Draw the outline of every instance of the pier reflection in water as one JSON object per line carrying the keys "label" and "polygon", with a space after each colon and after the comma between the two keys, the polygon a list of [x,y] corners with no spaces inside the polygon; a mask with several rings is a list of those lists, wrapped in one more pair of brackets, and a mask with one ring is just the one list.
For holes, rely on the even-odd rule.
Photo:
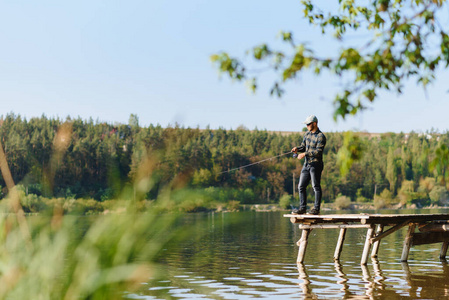
{"label": "pier reflection in water", "polygon": [[[382,271],[380,264],[377,260],[373,259],[372,266],[373,276],[368,265],[360,265],[361,271],[361,278],[359,282],[363,284],[365,290],[363,295],[357,292],[359,288],[352,289],[357,283],[357,279],[349,279],[355,275],[353,271],[351,277],[345,274],[344,269],[341,263],[337,261],[334,263],[336,283],[340,288],[341,293],[335,293],[334,297],[341,299],[404,299],[408,298],[413,299],[449,299],[449,264],[445,261],[440,262],[439,268],[435,265],[418,264],[413,266],[406,262],[401,263],[405,283],[392,276],[385,277]],[[299,263],[297,266],[299,274],[299,284],[302,294],[300,298],[305,299],[318,299],[322,291],[314,292],[314,286],[320,286],[319,278],[316,283],[310,277],[304,264]]]}
{"label": "pier reflection in water", "polygon": [[381,260],[369,260],[366,266],[360,265],[361,250],[365,241],[366,230],[356,229],[348,232],[345,241],[345,249],[339,262],[333,261],[334,247],[338,238],[338,230],[316,230],[312,231],[305,264],[296,265],[296,257],[298,248],[295,243],[301,235],[301,231],[278,213],[260,213],[244,212],[232,214],[202,214],[188,215],[180,226],[189,226],[190,236],[167,247],[160,263],[163,276],[154,278],[143,284],[140,292],[125,297],[136,299],[252,299],[256,298],[269,299],[449,299],[449,264],[438,259],[440,244],[412,247],[408,263],[401,263],[399,259],[406,230],[397,232],[382,240],[380,251]]}

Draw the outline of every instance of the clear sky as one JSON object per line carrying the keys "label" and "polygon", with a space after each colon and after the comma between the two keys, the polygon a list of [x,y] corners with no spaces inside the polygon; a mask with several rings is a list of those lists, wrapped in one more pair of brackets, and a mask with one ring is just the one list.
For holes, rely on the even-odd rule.
{"label": "clear sky", "polygon": [[440,72],[438,81],[425,92],[412,81],[400,96],[394,93],[382,95],[371,108],[358,116],[335,123],[332,118],[333,108],[331,100],[339,81],[326,77],[315,77],[306,74],[288,86],[287,93],[281,100],[268,96],[269,81],[262,77],[261,88],[255,95],[248,92],[244,84],[232,82],[226,77],[219,78],[218,73],[209,60],[209,56],[222,50],[242,57],[248,49],[263,42],[276,43],[279,30],[293,30],[298,41],[308,42],[323,53],[337,49],[330,36],[323,37],[303,20],[299,0],[272,1],[266,0],[232,0],[224,1],[198,0],[181,1],[133,0],[124,1],[106,0],[53,1],[45,0],[2,0],[0,4],[0,114],[15,113],[27,118],[38,117],[44,114],[48,117],[93,119],[110,123],[127,123],[131,114],[138,114],[140,125],[158,124],[165,126],[177,123],[185,127],[236,128],[240,126],[277,131],[294,131],[303,129],[302,121],[310,114],[318,115],[321,131],[361,130],[371,132],[401,132],[436,130],[443,132],[449,130],[448,71]]}

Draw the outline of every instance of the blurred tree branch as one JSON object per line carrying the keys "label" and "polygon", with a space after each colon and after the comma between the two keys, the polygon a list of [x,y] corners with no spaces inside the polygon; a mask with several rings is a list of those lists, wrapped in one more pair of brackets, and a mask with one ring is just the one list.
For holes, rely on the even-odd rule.
{"label": "blurred tree branch", "polygon": [[[339,0],[339,9],[337,13],[330,9],[326,12],[315,4],[319,1],[302,0],[303,13],[310,25],[320,27],[323,35],[332,32],[336,41],[343,41],[350,33],[361,32],[368,37],[357,48],[343,43],[338,53],[333,57],[322,58],[317,55],[315,49],[309,48],[303,43],[294,40],[293,32],[281,32],[280,37],[287,47],[287,51],[274,49],[267,44],[255,46],[248,52],[258,64],[266,63],[278,78],[271,83],[270,94],[280,97],[285,93],[284,84],[297,77],[301,72],[311,71],[318,75],[325,70],[347,82],[334,97],[333,101],[335,106],[334,119],[340,117],[344,119],[347,115],[354,115],[376,100],[380,92],[393,90],[402,94],[404,82],[411,79],[424,88],[435,79],[435,73],[438,67],[448,68],[449,62],[449,41],[448,30],[441,25],[440,19],[448,18],[442,14],[449,8],[445,0],[373,0],[369,1],[351,0]],[[240,58],[233,57],[224,51],[211,56],[211,60],[220,72],[237,81],[245,81],[253,92],[257,90],[259,73],[252,72]]]}

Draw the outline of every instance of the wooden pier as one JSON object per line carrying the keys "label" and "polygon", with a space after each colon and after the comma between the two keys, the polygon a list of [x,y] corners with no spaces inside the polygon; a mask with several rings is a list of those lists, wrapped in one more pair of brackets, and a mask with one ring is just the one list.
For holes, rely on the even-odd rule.
{"label": "wooden pier", "polygon": [[[299,246],[297,262],[303,264],[305,256],[309,235],[312,229],[339,229],[340,231],[334,255],[334,260],[339,260],[342,251],[346,230],[350,228],[366,228],[367,232],[361,260],[361,265],[366,265],[370,251],[371,249],[371,257],[377,257],[381,239],[391,234],[404,227],[408,226],[408,230],[404,240],[401,261],[404,262],[408,260],[409,251],[412,246],[436,243],[442,243],[440,254],[440,259],[445,259],[447,253],[449,242],[449,214],[349,214],[317,215],[303,215],[287,214],[283,216],[289,218],[292,223],[299,223],[299,227],[302,231],[301,237],[297,244]],[[415,232],[417,228],[419,232]]]}

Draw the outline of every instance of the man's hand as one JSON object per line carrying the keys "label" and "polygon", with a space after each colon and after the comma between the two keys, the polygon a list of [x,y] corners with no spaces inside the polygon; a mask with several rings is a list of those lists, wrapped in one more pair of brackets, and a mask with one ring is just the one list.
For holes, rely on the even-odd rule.
{"label": "man's hand", "polygon": [[297,160],[298,159],[303,159],[305,157],[305,153],[302,153],[298,154]]}
{"label": "man's hand", "polygon": [[293,147],[295,148],[292,148],[291,152],[297,153],[296,152],[298,151],[297,147]]}

